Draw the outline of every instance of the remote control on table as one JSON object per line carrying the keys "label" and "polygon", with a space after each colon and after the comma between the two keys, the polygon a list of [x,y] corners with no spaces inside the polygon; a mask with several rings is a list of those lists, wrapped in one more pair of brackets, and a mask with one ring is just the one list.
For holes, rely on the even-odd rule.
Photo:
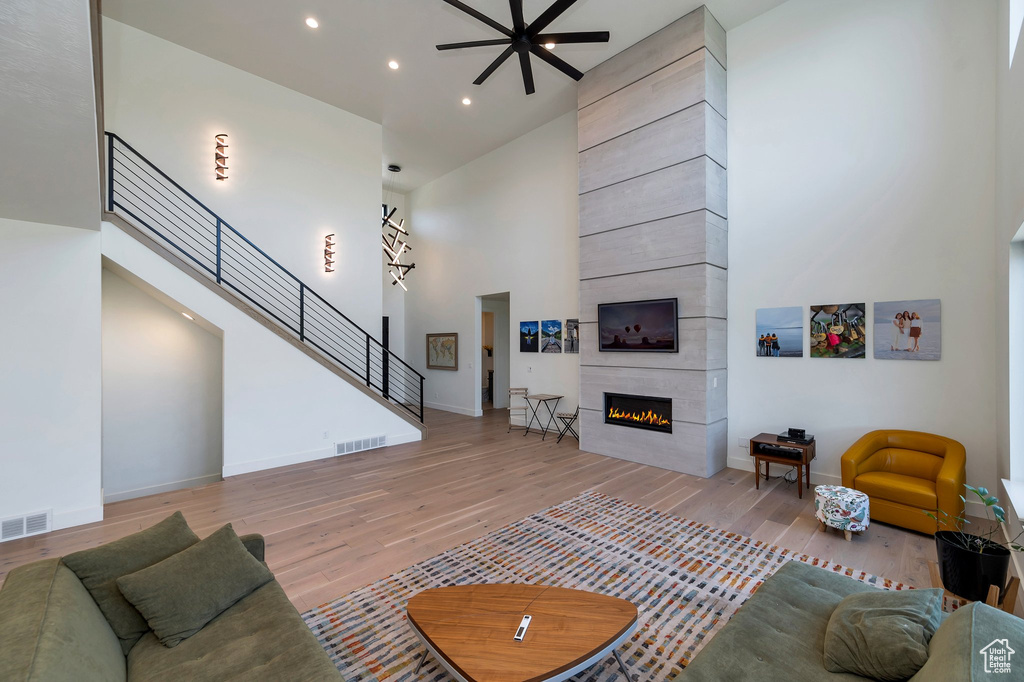
{"label": "remote control on table", "polygon": [[532,619],[531,615],[524,615],[517,631],[514,637],[514,641],[523,641],[523,639]]}

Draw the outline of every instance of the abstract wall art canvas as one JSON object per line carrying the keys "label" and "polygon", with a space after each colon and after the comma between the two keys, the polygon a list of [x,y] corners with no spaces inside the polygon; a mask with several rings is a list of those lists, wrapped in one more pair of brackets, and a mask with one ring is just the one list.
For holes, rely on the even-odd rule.
{"label": "abstract wall art canvas", "polygon": [[562,320],[543,320],[540,327],[541,335],[541,352],[546,353],[561,353],[563,340],[562,337]]}
{"label": "abstract wall art canvas", "polygon": [[810,356],[816,358],[835,358],[840,359],[865,358],[867,345],[866,332],[867,323],[866,316],[866,303],[849,303],[845,304],[815,305],[810,307],[810,327],[811,347]]}
{"label": "abstract wall art canvas", "polygon": [[539,321],[526,321],[520,323],[520,352],[538,352],[540,342],[539,335]]}
{"label": "abstract wall art canvas", "polygon": [[458,367],[458,360],[457,333],[440,333],[436,334],[426,334],[427,369],[446,370],[456,371]]}
{"label": "abstract wall art canvas", "polygon": [[874,334],[873,338],[874,354],[875,359],[920,360],[931,360],[936,361],[941,359],[941,307],[939,299],[911,300],[879,302],[874,303]]}
{"label": "abstract wall art canvas", "polygon": [[565,329],[563,345],[563,351],[566,353],[579,353],[579,319],[567,319],[565,325]]}
{"label": "abstract wall art canvas", "polygon": [[799,307],[780,307],[756,309],[756,348],[758,357],[794,358],[803,356],[803,309]]}

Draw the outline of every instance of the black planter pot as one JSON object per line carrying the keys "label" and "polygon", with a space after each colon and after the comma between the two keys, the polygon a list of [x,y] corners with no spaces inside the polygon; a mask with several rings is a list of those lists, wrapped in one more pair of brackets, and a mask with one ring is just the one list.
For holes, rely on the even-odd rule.
{"label": "black planter pot", "polygon": [[985,601],[990,585],[997,585],[1000,590],[1000,601],[1002,600],[1010,558],[1010,551],[1001,545],[970,535],[965,535],[981,544],[984,548],[983,552],[965,548],[959,540],[962,535],[952,531],[938,531],[935,536],[941,578],[945,588],[956,595],[974,601]]}

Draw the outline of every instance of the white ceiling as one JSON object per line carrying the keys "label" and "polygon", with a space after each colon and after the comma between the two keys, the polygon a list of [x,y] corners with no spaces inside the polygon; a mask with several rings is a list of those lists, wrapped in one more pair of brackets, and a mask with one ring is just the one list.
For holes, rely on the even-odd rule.
{"label": "white ceiling", "polygon": [[[496,32],[440,0],[173,0],[102,0],[104,15],[384,125],[384,164],[397,163],[404,166],[397,183],[400,191],[412,190],[576,108],[576,82],[535,59],[536,95],[525,96],[517,59],[509,59],[482,87],[471,84],[501,50],[500,46],[439,53],[434,44],[501,37]],[[549,31],[610,30],[609,44],[559,46],[555,53],[584,72],[705,3],[727,31],[784,2],[780,0],[580,0],[549,27]],[[465,0],[470,5],[505,25],[511,24],[508,0]],[[540,14],[554,0],[524,0],[527,23]],[[303,23],[308,15],[317,18],[321,27],[312,30]],[[395,72],[386,66],[391,58],[402,66]],[[467,95],[474,102],[468,108],[460,102]]]}

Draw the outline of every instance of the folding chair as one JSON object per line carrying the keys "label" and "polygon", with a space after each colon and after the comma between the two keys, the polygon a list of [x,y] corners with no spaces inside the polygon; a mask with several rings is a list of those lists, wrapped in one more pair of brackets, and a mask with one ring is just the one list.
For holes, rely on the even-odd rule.
{"label": "folding chair", "polygon": [[[513,430],[527,430],[527,426],[528,406],[525,399],[528,395],[528,388],[509,388],[509,425],[508,430],[509,434]],[[513,414],[522,414],[524,426],[513,426]],[[523,404],[518,406],[512,402],[517,398],[523,399]]]}
{"label": "folding chair", "polygon": [[573,428],[573,424],[578,420],[579,410],[579,405],[574,413],[562,412],[556,413],[556,418],[562,422],[563,426],[559,431],[559,436],[556,443],[560,442],[563,437],[568,433],[571,433],[579,442],[579,435]]}

